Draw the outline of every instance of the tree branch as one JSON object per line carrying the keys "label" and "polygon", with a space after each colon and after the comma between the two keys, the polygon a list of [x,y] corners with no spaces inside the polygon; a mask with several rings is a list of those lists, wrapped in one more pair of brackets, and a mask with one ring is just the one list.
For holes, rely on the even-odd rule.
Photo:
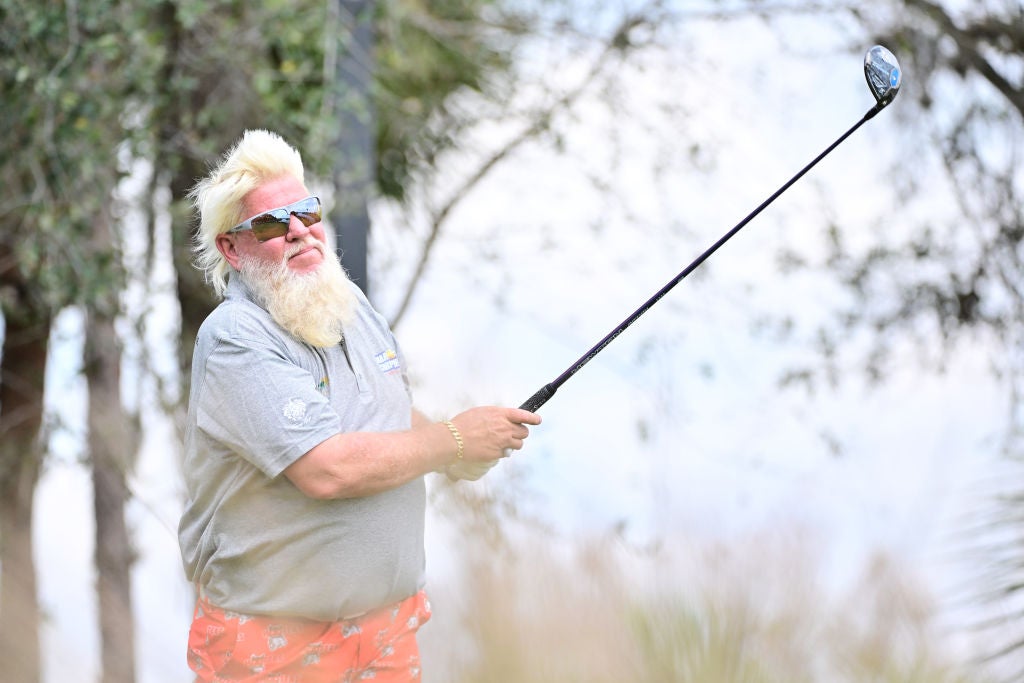
{"label": "tree branch", "polygon": [[[954,20],[944,8],[928,0],[905,0],[907,5],[918,10],[932,18],[942,30],[953,38],[957,48],[965,62],[997,89],[1024,118],[1024,90],[1013,85],[981,52],[980,43],[985,40],[984,36],[991,36],[993,23],[987,21],[988,30],[982,30],[978,25],[964,29],[958,26]],[[1021,39],[1008,31],[1006,34],[1014,44],[1019,43]]]}
{"label": "tree branch", "polygon": [[626,16],[607,40],[601,52],[584,78],[573,88],[540,113],[519,133],[491,155],[470,177],[466,179],[432,215],[429,232],[426,238],[414,272],[408,283],[400,304],[390,323],[393,328],[397,327],[408,309],[416,289],[426,270],[445,223],[453,210],[498,164],[527,142],[535,138],[549,128],[551,120],[561,111],[570,108],[602,72],[611,57],[629,47],[631,43],[623,39],[635,28],[647,22],[639,14]]}

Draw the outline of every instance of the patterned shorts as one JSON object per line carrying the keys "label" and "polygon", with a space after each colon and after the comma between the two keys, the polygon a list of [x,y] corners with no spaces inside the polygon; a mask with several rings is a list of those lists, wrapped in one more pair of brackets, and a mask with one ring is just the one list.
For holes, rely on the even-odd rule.
{"label": "patterned shorts", "polygon": [[201,597],[197,602],[188,642],[188,662],[198,682],[348,683],[367,680],[390,683],[421,681],[420,664],[416,632],[431,616],[430,607],[424,591],[420,592],[403,601],[350,620],[325,622],[294,618],[252,616],[221,610]]}

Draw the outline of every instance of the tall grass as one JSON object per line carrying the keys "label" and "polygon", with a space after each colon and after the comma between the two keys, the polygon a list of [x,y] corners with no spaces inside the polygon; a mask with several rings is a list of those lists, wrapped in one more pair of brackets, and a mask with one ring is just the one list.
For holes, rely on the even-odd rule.
{"label": "tall grass", "polygon": [[885,556],[879,555],[865,567],[861,580],[848,593],[837,596],[816,583],[819,572],[812,543],[797,532],[782,532],[729,546],[668,539],[653,547],[633,547],[614,533],[598,538],[565,540],[539,524],[523,520],[508,501],[494,498],[485,487],[440,486],[433,491],[434,506],[447,525],[446,565],[453,568],[441,577],[433,576],[429,588],[436,618],[420,633],[426,680],[431,683],[621,683],[626,681],[708,683],[981,683],[982,678],[959,668],[935,633],[930,599]]}

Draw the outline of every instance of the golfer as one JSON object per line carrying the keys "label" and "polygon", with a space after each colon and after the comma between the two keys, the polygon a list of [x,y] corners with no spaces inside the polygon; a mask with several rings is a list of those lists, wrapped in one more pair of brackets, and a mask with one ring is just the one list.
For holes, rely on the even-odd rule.
{"label": "golfer", "polygon": [[452,478],[477,479],[511,449],[519,449],[539,416],[517,408],[476,407],[441,423],[432,422],[412,408],[404,356],[387,324],[347,276],[325,241],[321,201],[306,188],[300,154],[274,132],[250,130],[190,193],[201,220],[196,243],[197,263],[222,301],[200,327],[193,358],[184,463],[188,497],[178,531],[186,577],[197,586],[198,598],[188,641],[188,662],[199,681],[420,681],[417,629],[431,616],[424,588],[425,474],[442,470]]}

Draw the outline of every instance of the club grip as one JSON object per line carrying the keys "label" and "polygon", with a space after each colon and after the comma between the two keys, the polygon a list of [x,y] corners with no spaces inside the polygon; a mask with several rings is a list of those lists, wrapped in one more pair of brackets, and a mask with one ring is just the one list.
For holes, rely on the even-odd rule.
{"label": "club grip", "polygon": [[535,412],[549,400],[555,394],[555,388],[550,384],[545,385],[520,406],[520,409],[526,410],[531,412]]}

